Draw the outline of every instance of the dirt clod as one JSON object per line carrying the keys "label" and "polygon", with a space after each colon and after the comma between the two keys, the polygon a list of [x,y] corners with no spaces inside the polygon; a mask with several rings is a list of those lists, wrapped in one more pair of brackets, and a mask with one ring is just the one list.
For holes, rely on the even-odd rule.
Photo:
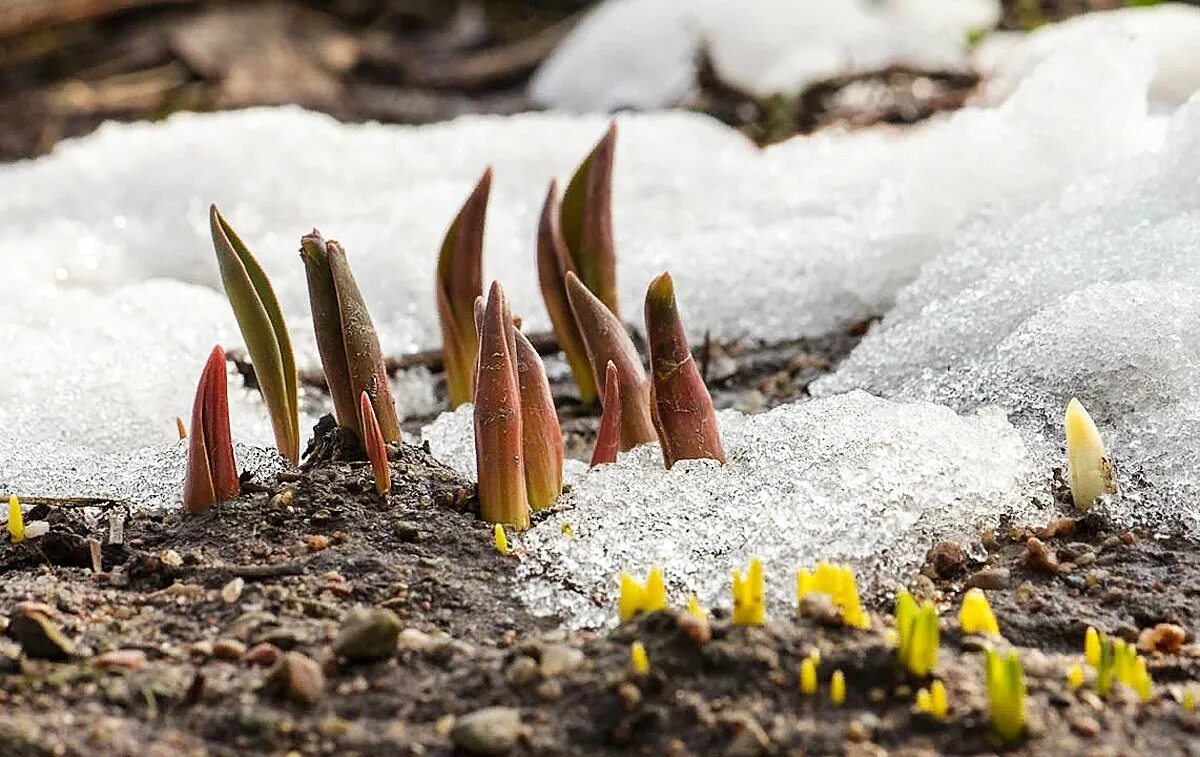
{"label": "dirt clod", "polygon": [[59,626],[42,612],[35,609],[27,609],[23,612],[19,612],[10,621],[6,631],[7,635],[19,643],[25,655],[31,658],[51,660],[66,660],[74,653],[74,643],[64,635]]}
{"label": "dirt clod", "polygon": [[958,542],[944,541],[936,545],[930,552],[927,558],[927,562],[939,578],[952,578],[964,570],[967,558],[966,551]]}
{"label": "dirt clod", "polygon": [[1025,564],[1034,569],[1044,572],[1054,574],[1059,572],[1061,568],[1058,558],[1038,537],[1030,537],[1026,544],[1026,553],[1024,557]]}

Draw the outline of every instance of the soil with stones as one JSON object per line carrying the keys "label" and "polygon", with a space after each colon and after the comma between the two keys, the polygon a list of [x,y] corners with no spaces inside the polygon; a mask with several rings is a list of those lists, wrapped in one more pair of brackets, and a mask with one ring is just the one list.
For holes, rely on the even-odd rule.
{"label": "soil with stones", "polygon": [[[324,428],[305,467],[269,481],[244,480],[242,497],[201,516],[131,512],[116,503],[76,507],[41,505],[27,515],[51,523],[47,536],[0,547],[0,754],[137,755],[215,754],[872,754],[901,753],[1186,754],[1200,739],[1200,716],[1181,707],[1183,684],[1200,678],[1195,619],[1200,612],[1200,556],[1187,544],[1115,531],[1098,515],[1075,518],[1060,491],[1062,516],[1042,530],[983,533],[986,559],[974,559],[957,543],[936,546],[921,573],[895,579],[939,604],[944,620],[937,675],[949,689],[950,713],[941,723],[913,710],[914,691],[921,685],[896,662],[887,597],[872,597],[872,630],[854,631],[775,607],[762,628],[733,627],[719,607],[706,624],[671,610],[636,619],[609,631],[567,631],[553,618],[532,617],[515,598],[512,583],[521,555],[500,556],[492,545],[492,529],[477,518],[474,488],[417,446],[393,449],[394,493],[384,500],[375,494],[368,466],[336,430]],[[849,334],[783,345],[723,346],[698,349],[720,403],[769,405],[802,398],[808,380],[836,364],[864,330],[858,325]],[[1063,682],[1068,668],[1080,660],[1087,625],[1142,645],[1156,688],[1146,704],[1120,685],[1103,700],[1087,685],[1072,693]],[[987,644],[1018,646],[1029,690],[1029,728],[1021,742],[1005,747],[989,734],[981,651]],[[952,618],[965,589],[985,588],[1007,642],[960,635]],[[820,652],[820,689],[814,697],[799,692],[797,667],[814,649]],[[847,677],[846,701],[832,704],[826,681],[836,668]],[[629,649],[636,639],[648,650],[650,672],[634,672]],[[574,408],[580,447],[595,418]]]}

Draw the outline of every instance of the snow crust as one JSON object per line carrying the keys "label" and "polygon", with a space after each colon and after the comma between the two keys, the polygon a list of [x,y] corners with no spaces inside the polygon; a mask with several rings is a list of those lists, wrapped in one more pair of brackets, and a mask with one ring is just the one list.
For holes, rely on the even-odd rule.
{"label": "snow crust", "polygon": [[795,94],[809,84],[834,75],[900,64],[945,69],[963,69],[968,61],[968,34],[994,26],[1001,12],[996,0],[837,0],[758,0],[749,3],[738,0],[609,0],[590,12],[539,70],[530,85],[530,94],[537,103],[577,112],[604,112],[622,108],[653,108],[677,104],[696,88],[699,57],[705,51],[722,81],[754,95]]}

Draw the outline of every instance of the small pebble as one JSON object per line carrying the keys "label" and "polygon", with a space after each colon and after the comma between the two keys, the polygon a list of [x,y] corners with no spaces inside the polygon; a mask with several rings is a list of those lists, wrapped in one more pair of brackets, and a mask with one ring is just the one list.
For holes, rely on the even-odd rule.
{"label": "small pebble", "polygon": [[402,624],[398,616],[390,610],[376,608],[371,610],[357,609],[348,612],[333,645],[333,653],[351,662],[368,662],[387,658],[395,653]]}
{"label": "small pebble", "polygon": [[431,642],[431,637],[427,634],[415,628],[404,628],[398,636],[397,643],[399,648],[417,651],[423,650],[429,646]]}
{"label": "small pebble", "polygon": [[245,644],[235,639],[223,638],[212,644],[211,651],[211,655],[219,659],[230,661],[236,661],[242,659],[246,654],[247,648]]}
{"label": "small pebble", "polygon": [[950,578],[961,572],[964,568],[967,558],[966,552],[962,546],[956,542],[950,541],[945,541],[938,544],[932,549],[927,557],[927,561],[937,576],[941,578]]}
{"label": "small pebble", "polygon": [[585,658],[580,650],[565,644],[552,644],[542,649],[540,664],[540,671],[543,677],[548,678],[570,672],[580,667],[583,663]]}
{"label": "small pebble", "polygon": [[997,567],[983,569],[971,575],[966,582],[967,588],[977,588],[987,590],[996,590],[1009,588],[1011,580],[1011,574],[1009,569]]}
{"label": "small pebble", "polygon": [[1138,649],[1142,651],[1168,653],[1172,654],[1178,652],[1186,638],[1187,634],[1186,630],[1179,625],[1168,623],[1161,623],[1151,628],[1143,629],[1139,635],[1137,642]]}
{"label": "small pebble", "polygon": [[1030,537],[1026,545],[1026,552],[1023,559],[1028,566],[1034,569],[1053,574],[1059,572],[1060,566],[1057,558],[1038,537]]}
{"label": "small pebble", "polygon": [[159,556],[160,561],[168,567],[177,568],[183,566],[183,560],[179,553],[174,550],[169,549],[162,552]]}
{"label": "small pebble", "polygon": [[523,730],[519,710],[507,707],[486,707],[457,718],[450,734],[451,739],[457,748],[468,754],[477,755],[506,755],[516,744]]}
{"label": "small pebble", "polygon": [[554,702],[561,699],[564,692],[562,684],[559,679],[550,679],[539,684],[535,690],[538,697],[544,701],[549,702]]}
{"label": "small pebble", "polygon": [[222,588],[221,593],[222,598],[225,603],[231,604],[237,601],[240,597],[245,586],[245,582],[243,578],[239,576],[232,579]]}
{"label": "small pebble", "polygon": [[618,699],[623,710],[630,711],[636,709],[642,700],[642,695],[640,689],[633,683],[627,681],[620,684],[617,689]]}
{"label": "small pebble", "polygon": [[256,645],[247,651],[242,660],[247,664],[261,666],[270,666],[276,664],[282,654],[282,650],[273,644],[267,642],[263,642]]}
{"label": "small pebble", "polygon": [[120,669],[127,670],[136,670],[142,668],[147,662],[147,657],[144,651],[137,649],[119,649],[103,653],[93,660],[94,667],[106,670]]}
{"label": "small pebble", "polygon": [[284,654],[268,674],[264,686],[266,690],[298,704],[313,706],[321,699],[325,686],[325,676],[318,664],[301,653],[292,651]]}
{"label": "small pebble", "polygon": [[505,669],[505,677],[509,684],[515,687],[523,687],[538,679],[539,675],[539,666],[536,660],[526,655],[520,655]]}

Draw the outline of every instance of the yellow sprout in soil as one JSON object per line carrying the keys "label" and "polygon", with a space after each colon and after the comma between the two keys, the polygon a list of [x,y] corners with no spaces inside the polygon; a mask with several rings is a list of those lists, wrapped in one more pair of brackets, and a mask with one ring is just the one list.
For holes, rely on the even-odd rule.
{"label": "yellow sprout in soil", "polygon": [[1097,635],[1097,642],[1100,648],[1098,664],[1094,666],[1097,672],[1095,684],[1097,693],[1106,697],[1115,682],[1120,682],[1134,690],[1143,702],[1147,701],[1153,696],[1153,682],[1147,670],[1144,658],[1139,655],[1133,645],[1105,635]]}
{"label": "yellow sprout in soil", "polygon": [[828,595],[841,614],[843,623],[849,627],[861,629],[870,629],[870,618],[862,607],[853,571],[847,567],[834,565],[827,562],[820,562],[814,571],[800,570],[797,575],[796,590],[798,603],[808,594],[819,593]]}
{"label": "yellow sprout in soil", "polygon": [[936,665],[940,640],[940,633],[937,611],[931,602],[926,601],[918,608],[912,596],[906,592],[901,592],[896,599],[895,620],[899,641],[898,655],[900,663],[916,676],[927,676]]}
{"label": "yellow sprout in soil", "polygon": [[505,556],[510,555],[510,549],[504,529],[502,525],[498,523],[494,527],[493,538],[494,536],[494,545],[496,550],[500,555]]}
{"label": "yellow sprout in soil", "polygon": [[1026,693],[1022,665],[1014,652],[1003,658],[993,650],[987,650],[986,665],[986,684],[989,704],[990,720],[993,732],[1005,742],[1012,742],[1018,739],[1024,731],[1026,722]]}
{"label": "yellow sprout in soil", "polygon": [[1089,510],[1101,495],[1116,492],[1114,471],[1106,452],[1104,443],[1094,422],[1082,404],[1073,397],[1067,407],[1064,420],[1068,461],[1068,478],[1074,504],[1081,510]]}
{"label": "yellow sprout in soil", "polygon": [[570,523],[564,522],[561,527],[561,533],[569,538],[575,538],[575,534],[573,528]]}
{"label": "yellow sprout in soil", "polygon": [[625,622],[639,614],[659,611],[667,607],[665,584],[661,569],[655,565],[649,572],[644,585],[626,573],[622,574],[620,581],[620,592],[618,612],[620,622]]}
{"label": "yellow sprout in soil", "polygon": [[650,665],[645,647],[640,641],[634,641],[631,645],[630,649],[631,661],[633,669],[640,675],[646,675],[650,670]]}
{"label": "yellow sprout in soil", "polygon": [[1195,687],[1189,685],[1184,691],[1182,695],[1181,704],[1184,710],[1190,713],[1195,710],[1196,702]]}
{"label": "yellow sprout in soil", "polygon": [[1001,636],[997,622],[986,597],[982,590],[978,588],[972,588],[965,594],[958,618],[962,632],[968,634],[981,634],[997,636]]}
{"label": "yellow sprout in soil", "polygon": [[691,615],[701,620],[707,620],[707,613],[700,604],[698,599],[695,594],[690,594],[688,598],[687,608],[687,612]]}
{"label": "yellow sprout in soil", "polygon": [[1098,631],[1093,627],[1089,626],[1085,634],[1084,646],[1085,660],[1089,666],[1098,669],[1100,664],[1101,650],[1100,637]]}
{"label": "yellow sprout in soil", "polygon": [[1066,678],[1066,685],[1070,691],[1075,691],[1082,687],[1085,679],[1085,675],[1082,666],[1076,663],[1068,671]]}
{"label": "yellow sprout in soil", "polygon": [[9,500],[7,525],[13,543],[18,543],[23,541],[25,537],[25,532],[23,514],[18,499],[15,495],[10,495]]}
{"label": "yellow sprout in soil", "polygon": [[839,706],[844,703],[846,695],[846,683],[843,671],[837,669],[832,674],[830,682],[830,700],[834,705]]}
{"label": "yellow sprout in soil", "polygon": [[817,675],[816,662],[812,657],[808,657],[801,662],[799,670],[799,684],[801,693],[807,696],[813,696],[817,691],[818,686]]}
{"label": "yellow sprout in soil", "polygon": [[762,626],[765,620],[765,584],[762,564],[760,558],[753,558],[746,573],[735,571],[732,576],[733,606],[732,621],[734,625],[745,626]]}
{"label": "yellow sprout in soil", "polygon": [[916,698],[916,710],[938,720],[944,720],[948,713],[948,698],[944,685],[941,680],[934,680],[928,689],[922,688],[918,690]]}

